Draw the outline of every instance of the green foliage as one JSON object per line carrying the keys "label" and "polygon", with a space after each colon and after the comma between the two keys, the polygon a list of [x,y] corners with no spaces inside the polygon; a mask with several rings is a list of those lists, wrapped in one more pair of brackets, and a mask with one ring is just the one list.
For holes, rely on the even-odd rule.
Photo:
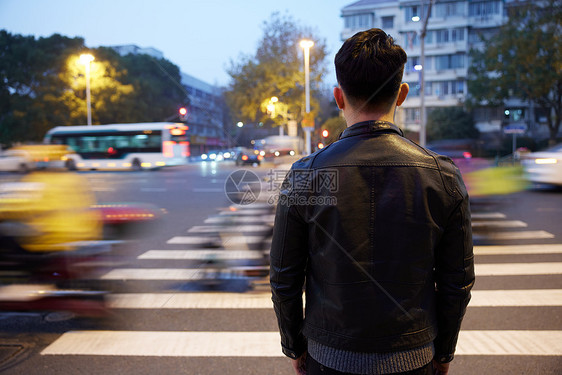
{"label": "green foliage", "polygon": [[163,121],[173,119],[179,106],[187,104],[186,94],[180,83],[180,75],[178,67],[164,59],[158,60],[146,55],[135,55],[121,56],[111,49],[102,47],[88,50],[82,38],[70,38],[56,34],[49,37],[36,39],[31,36],[14,35],[0,29],[0,143],[6,146],[18,142],[40,141],[47,130],[57,125],[86,124],[86,82],[84,65],[79,62],[79,55],[88,52],[96,57],[91,64],[91,91],[92,123],[97,124],[127,122]]}
{"label": "green foliage", "polygon": [[471,50],[472,65],[469,71],[468,87],[471,98],[468,104],[473,106],[482,104],[501,105],[510,97],[517,97],[534,102],[536,106],[548,110],[548,124],[551,140],[555,139],[560,126],[562,111],[562,0],[549,0],[544,2],[528,2],[510,5],[509,21],[493,36],[485,42],[485,49],[481,51]]}
{"label": "green foliage", "polygon": [[[304,88],[305,84],[303,52],[299,44],[302,39],[309,39],[314,41],[314,45],[310,50],[311,112],[317,113],[319,106],[317,98],[318,86],[325,71],[324,60],[327,55],[325,41],[314,36],[312,31],[299,25],[290,16],[282,16],[278,13],[274,13],[268,21],[264,22],[263,27],[264,32],[256,52],[255,56],[241,56],[238,62],[232,61],[228,72],[232,79],[232,83],[225,93],[227,103],[234,119],[246,122],[273,122],[275,126],[286,123],[288,119],[301,120],[304,109]],[[278,106],[275,110],[275,118],[271,119],[266,109],[270,99],[275,96],[279,99]]]}
{"label": "green foliage", "polygon": [[428,141],[434,141],[444,139],[476,139],[479,135],[479,130],[475,127],[472,115],[464,111],[462,107],[443,107],[434,109],[428,114],[427,123],[427,133]]}

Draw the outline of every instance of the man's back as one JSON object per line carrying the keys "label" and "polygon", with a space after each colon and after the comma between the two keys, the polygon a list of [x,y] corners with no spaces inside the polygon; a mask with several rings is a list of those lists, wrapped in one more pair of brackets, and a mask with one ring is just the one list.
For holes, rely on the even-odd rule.
{"label": "man's back", "polygon": [[[398,128],[386,122],[367,122],[348,128],[337,142],[294,165],[293,174],[307,174],[312,179],[307,185],[296,186],[288,195],[306,197],[295,209],[307,226],[306,241],[310,259],[307,272],[307,300],[304,335],[316,337],[325,344],[361,351],[387,351],[408,349],[431,342],[435,336],[434,251],[439,250],[439,245],[450,217],[466,194],[451,162],[430,153],[402,137]],[[467,248],[472,246],[470,233],[461,233],[455,235],[464,236]]]}

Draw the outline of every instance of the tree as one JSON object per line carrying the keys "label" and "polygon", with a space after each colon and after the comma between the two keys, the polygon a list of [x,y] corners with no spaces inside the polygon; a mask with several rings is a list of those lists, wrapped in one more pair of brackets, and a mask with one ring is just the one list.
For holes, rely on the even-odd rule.
{"label": "tree", "polygon": [[36,39],[31,36],[13,35],[0,29],[0,144],[8,146],[16,142],[40,141],[48,129],[58,125],[86,124],[86,86],[84,66],[77,61],[80,53],[91,52],[96,58],[91,64],[92,119],[94,124],[126,122],[165,121],[177,117],[177,108],[188,103],[185,89],[181,86],[179,68],[165,59],[158,60],[146,55],[133,55],[121,56],[109,48],[86,49],[83,38],[70,38],[56,34],[49,37]]}
{"label": "tree", "polygon": [[[318,89],[318,85],[325,71],[324,60],[327,55],[325,41],[314,36],[311,30],[299,25],[289,16],[282,16],[278,13],[273,13],[269,21],[265,21],[263,25],[264,33],[257,49],[255,56],[242,56],[238,62],[232,62],[228,72],[232,79],[231,83],[225,93],[227,103],[234,118],[246,122],[264,122],[268,121],[274,125],[281,125],[289,119],[301,121],[304,110],[304,73],[302,49],[299,45],[300,39],[310,39],[315,42],[310,52],[311,111],[317,114],[319,105],[315,97]],[[269,104],[272,97],[277,97],[278,101],[273,112],[267,110]],[[270,118],[270,114],[274,114],[274,119]]]}
{"label": "tree", "polygon": [[462,107],[443,107],[434,109],[428,114],[427,125],[427,134],[429,142],[444,139],[474,139],[479,137],[479,130],[475,127],[472,115],[464,110]]}
{"label": "tree", "polygon": [[13,35],[4,30],[0,30],[0,144],[9,145],[14,142],[31,140],[36,141],[40,140],[49,126],[47,115],[58,113],[61,109],[59,105],[49,107],[47,111],[42,103],[45,90],[49,89],[52,93],[59,87],[57,78],[61,66],[70,50],[78,50],[83,48],[83,38],[70,38],[55,34],[47,38],[41,38],[37,40],[31,36]]}
{"label": "tree", "polygon": [[[133,94],[127,98],[132,102],[127,108],[133,112],[128,115],[134,120],[130,122],[176,120],[178,108],[188,105],[189,101],[186,90],[181,84],[181,77],[179,68],[166,59],[158,59],[145,54],[137,55],[129,54],[118,58],[120,65],[126,70],[127,74],[123,79],[123,83],[131,84],[134,88]],[[117,55],[114,51],[106,48],[106,53]]]}
{"label": "tree", "polygon": [[550,142],[554,143],[560,127],[562,112],[562,0],[544,0],[546,1],[517,3],[509,7],[509,20],[497,33],[486,41],[486,49],[481,51],[475,50],[471,51],[472,65],[469,71],[468,88],[472,103],[496,106],[503,104],[508,98],[516,96],[533,103],[548,114],[547,120],[550,136]]}

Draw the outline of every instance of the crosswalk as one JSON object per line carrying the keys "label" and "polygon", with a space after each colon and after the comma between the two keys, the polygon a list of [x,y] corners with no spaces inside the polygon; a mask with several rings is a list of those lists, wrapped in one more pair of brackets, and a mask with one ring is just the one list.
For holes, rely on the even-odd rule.
{"label": "crosswalk", "polygon": [[[266,269],[271,230],[274,218],[272,207],[262,201],[245,206],[228,206],[199,225],[194,226],[168,240],[159,248],[141,253],[131,266],[114,268],[101,276],[102,280],[199,282],[211,278],[256,280],[263,285],[245,293],[233,293],[218,289],[200,290],[196,293],[170,290],[122,293],[113,293],[107,303],[117,313],[130,310],[147,311],[214,311],[227,319],[233,311],[245,312],[249,320],[259,312],[268,312],[273,318],[271,298],[264,275],[255,278],[249,277],[247,271]],[[562,274],[562,244],[554,243],[555,235],[542,230],[530,230],[524,221],[508,218],[501,212],[475,212],[473,216],[477,282],[467,314],[468,324],[464,325],[458,340],[457,356],[562,356],[562,330],[556,325],[551,329],[527,329],[516,324],[508,329],[494,329],[481,323],[474,327],[469,322],[487,320],[479,315],[481,309],[486,309],[486,313],[503,308],[534,308],[541,309],[562,307],[562,285],[554,283],[551,289],[524,288],[478,289],[478,278],[507,278],[515,276],[554,277]],[[239,326],[227,331],[173,330],[82,330],[66,332],[44,348],[40,354],[44,356],[102,356],[179,357],[228,358],[237,357],[282,358],[279,335],[274,320],[264,331],[247,331]],[[158,267],[150,267],[152,261],[158,261]],[[457,373],[472,373],[467,369]],[[529,262],[526,257],[535,257]]]}

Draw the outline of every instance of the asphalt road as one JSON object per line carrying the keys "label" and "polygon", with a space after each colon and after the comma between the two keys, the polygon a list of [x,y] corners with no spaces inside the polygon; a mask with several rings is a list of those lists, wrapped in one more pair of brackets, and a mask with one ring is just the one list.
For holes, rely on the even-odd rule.
{"label": "asphalt road", "polygon": [[[60,321],[47,321],[45,314],[12,315],[0,314],[0,373],[6,374],[292,374],[288,360],[281,355],[275,318],[271,305],[266,278],[243,279],[243,272],[263,265],[263,257],[268,248],[268,229],[272,224],[272,206],[264,202],[275,187],[273,182],[262,183],[260,193],[245,198],[257,202],[247,205],[234,205],[228,197],[241,176],[229,180],[239,168],[226,163],[213,166],[209,163],[151,172],[122,173],[80,172],[101,202],[149,202],[166,211],[163,217],[148,230],[136,235],[136,241],[118,249],[115,264],[104,273],[100,282],[113,290],[111,315],[100,321],[73,318]],[[503,199],[484,202],[475,200],[473,207],[477,280],[465,320],[451,374],[561,374],[562,367],[562,191],[541,188],[517,193]],[[265,166],[242,168],[262,177],[281,177],[284,167]],[[221,283],[212,278],[218,273]],[[229,259],[222,259],[228,249]]]}

